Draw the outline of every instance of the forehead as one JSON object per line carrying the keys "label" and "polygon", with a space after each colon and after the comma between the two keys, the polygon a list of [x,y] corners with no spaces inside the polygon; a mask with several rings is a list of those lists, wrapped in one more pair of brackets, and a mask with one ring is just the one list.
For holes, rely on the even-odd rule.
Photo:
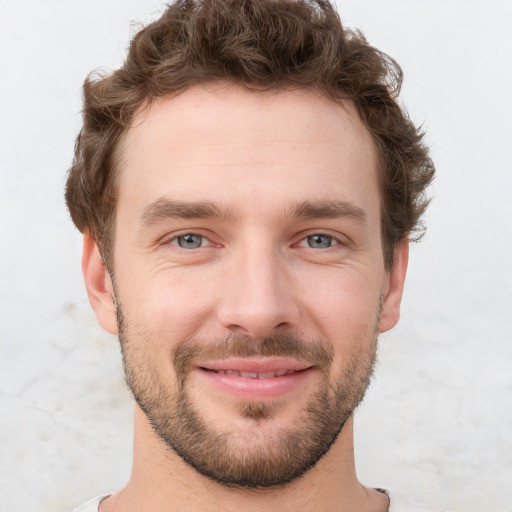
{"label": "forehead", "polygon": [[181,200],[211,200],[213,194],[218,201],[231,202],[238,198],[242,204],[261,194],[262,201],[270,194],[285,201],[289,198],[297,201],[321,198],[337,200],[342,195],[356,194],[363,203],[366,196],[378,195],[376,173],[376,155],[372,139],[351,102],[336,103],[315,91],[306,90],[255,92],[233,86],[210,85],[192,87],[173,97],[159,99],[137,117],[123,141],[119,183],[119,207],[125,199],[134,206],[142,208],[159,197],[169,196]]}

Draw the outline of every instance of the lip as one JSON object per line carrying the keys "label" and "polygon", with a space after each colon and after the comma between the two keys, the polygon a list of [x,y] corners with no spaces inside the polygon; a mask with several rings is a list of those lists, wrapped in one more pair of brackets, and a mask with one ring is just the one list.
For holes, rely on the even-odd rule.
{"label": "lip", "polygon": [[[287,358],[232,358],[223,360],[207,361],[196,365],[193,372],[206,381],[208,385],[213,386],[217,389],[244,400],[255,400],[276,399],[299,389],[303,384],[315,371],[315,367],[299,361]],[[268,375],[277,372],[277,377]],[[251,374],[251,376],[243,376],[239,374]],[[236,374],[223,373],[226,371]],[[284,371],[288,372],[281,376]]]}
{"label": "lip", "polygon": [[198,367],[210,370],[231,370],[247,372],[253,372],[260,373],[277,371],[283,369],[297,371],[305,370],[312,365],[293,359],[282,357],[251,357],[249,358],[229,358],[221,360],[205,361],[196,365]]}

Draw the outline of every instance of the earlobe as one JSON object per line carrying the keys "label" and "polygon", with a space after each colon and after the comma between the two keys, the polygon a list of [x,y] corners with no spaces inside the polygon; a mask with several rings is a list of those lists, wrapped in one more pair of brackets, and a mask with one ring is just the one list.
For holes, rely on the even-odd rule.
{"label": "earlobe", "polygon": [[400,318],[400,308],[407,268],[409,251],[409,240],[407,239],[398,245],[395,249],[393,266],[387,274],[382,292],[383,296],[382,309],[379,324],[379,332],[382,333],[387,331],[394,327]]}
{"label": "earlobe", "polygon": [[110,275],[101,256],[95,239],[89,234],[85,233],[83,237],[82,270],[89,299],[91,305],[101,326],[107,331],[112,334],[117,335],[118,332],[116,314],[116,309],[113,286]]}

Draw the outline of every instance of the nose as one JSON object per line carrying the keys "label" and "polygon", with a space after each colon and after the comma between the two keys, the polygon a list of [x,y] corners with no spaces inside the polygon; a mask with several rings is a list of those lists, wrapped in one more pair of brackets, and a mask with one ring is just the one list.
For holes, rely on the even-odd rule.
{"label": "nose", "polygon": [[295,296],[293,283],[289,276],[290,271],[287,267],[285,258],[271,249],[246,250],[232,259],[227,267],[223,288],[217,308],[219,324],[233,333],[248,335],[255,338],[263,337],[290,329],[297,326],[300,315],[298,303]]}

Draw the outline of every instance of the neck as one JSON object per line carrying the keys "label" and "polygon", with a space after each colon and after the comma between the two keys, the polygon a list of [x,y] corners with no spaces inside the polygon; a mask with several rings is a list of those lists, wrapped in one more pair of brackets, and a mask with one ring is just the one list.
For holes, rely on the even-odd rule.
{"label": "neck", "polygon": [[184,511],[188,512],[205,510],[205,503],[210,510],[239,511],[253,512],[274,509],[286,512],[300,510],[304,512],[322,511],[331,512],[381,512],[389,510],[387,496],[366,488],[358,481],[355,470],[353,442],[353,418],[347,421],[337,440],[326,455],[310,470],[300,478],[284,486],[265,489],[231,489],[210,480],[189,466],[156,436],[142,411],[136,406],[134,428],[134,457],[131,478],[124,488],[102,502],[100,512],[134,512],[148,510],[155,512]]}

